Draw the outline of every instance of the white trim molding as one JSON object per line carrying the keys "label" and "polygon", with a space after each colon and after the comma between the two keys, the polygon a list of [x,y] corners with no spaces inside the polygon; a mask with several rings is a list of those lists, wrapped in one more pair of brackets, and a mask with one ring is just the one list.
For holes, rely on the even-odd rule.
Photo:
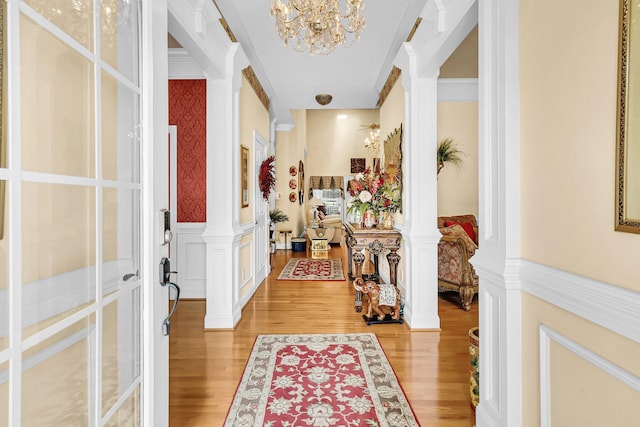
{"label": "white trim molding", "polygon": [[474,78],[438,78],[438,102],[478,102],[478,79]]}
{"label": "white trim molding", "polygon": [[168,50],[168,67],[169,79],[181,79],[185,80],[192,79],[205,79],[204,73],[201,67],[185,49],[179,48],[172,48]]}
{"label": "white trim molding", "polygon": [[545,301],[576,315],[588,320],[640,344],[640,293],[615,286],[602,282],[528,261],[522,260],[521,265],[521,274],[522,290]]}

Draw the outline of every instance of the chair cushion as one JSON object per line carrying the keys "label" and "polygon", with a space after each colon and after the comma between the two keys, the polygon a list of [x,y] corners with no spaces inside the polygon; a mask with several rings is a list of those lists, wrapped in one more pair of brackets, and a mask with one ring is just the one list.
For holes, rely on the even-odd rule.
{"label": "chair cushion", "polygon": [[471,239],[475,242],[476,240],[476,236],[471,222],[459,222],[449,221],[445,220],[444,223],[445,227],[449,227],[453,225],[458,224],[464,229]]}

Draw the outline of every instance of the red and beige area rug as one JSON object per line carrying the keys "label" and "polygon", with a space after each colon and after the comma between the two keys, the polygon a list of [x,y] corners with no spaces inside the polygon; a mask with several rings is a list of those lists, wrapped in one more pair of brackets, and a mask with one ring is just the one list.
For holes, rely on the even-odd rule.
{"label": "red and beige area rug", "polygon": [[292,258],[287,263],[276,280],[289,280],[312,281],[316,280],[329,281],[344,281],[345,279],[342,267],[342,261],[339,259],[327,259],[317,260],[305,258]]}
{"label": "red and beige area rug", "polygon": [[353,334],[309,335],[261,335],[257,338],[224,425],[248,427],[253,426],[288,427],[301,426],[420,426],[374,333]]}

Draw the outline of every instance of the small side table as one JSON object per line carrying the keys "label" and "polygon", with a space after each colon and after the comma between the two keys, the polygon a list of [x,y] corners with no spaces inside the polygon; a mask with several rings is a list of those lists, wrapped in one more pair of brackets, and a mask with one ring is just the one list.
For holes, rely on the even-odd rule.
{"label": "small side table", "polygon": [[311,240],[311,259],[328,259],[329,245],[327,239],[321,238],[315,238]]}
{"label": "small side table", "polygon": [[287,236],[290,235],[291,235],[292,231],[291,229],[282,229],[281,228],[280,233],[284,234],[284,249],[287,250]]}

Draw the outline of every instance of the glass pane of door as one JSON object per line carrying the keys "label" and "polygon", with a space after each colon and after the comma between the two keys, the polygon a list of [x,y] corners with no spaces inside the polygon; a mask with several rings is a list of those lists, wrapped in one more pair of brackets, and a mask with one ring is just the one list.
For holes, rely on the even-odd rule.
{"label": "glass pane of door", "polygon": [[[94,70],[91,61],[32,20],[22,15],[21,24],[21,93],[23,98],[22,109],[22,158],[23,170],[85,177],[95,177],[95,134]],[[28,102],[33,99],[38,102]]]}
{"label": "glass pane of door", "polygon": [[24,182],[22,189],[22,236],[23,320],[24,336],[28,337],[34,334],[95,302],[96,268],[95,241],[96,237],[95,188],[87,186]]}
{"label": "glass pane of door", "polygon": [[91,364],[94,359],[95,317],[92,315],[76,323],[23,353],[22,401],[22,425],[27,426],[81,426],[89,425],[94,400],[91,395],[90,384],[95,381]]}
{"label": "glass pane of door", "polygon": [[[7,145],[0,144],[0,427],[6,426],[11,413],[22,425],[135,426],[141,425],[141,314],[142,292],[140,272],[141,245],[140,172],[140,94],[139,79],[138,0],[18,0],[10,18],[17,40],[19,62],[2,67],[17,75],[11,99],[20,107],[0,110],[12,112],[20,131],[6,134]],[[19,206],[8,206],[9,187],[18,196]],[[6,161],[6,153],[21,153],[14,164]],[[10,311],[9,294],[18,309]],[[10,373],[23,380],[9,383]],[[2,195],[2,183],[6,181],[6,195]],[[20,218],[10,224],[7,218]]]}

